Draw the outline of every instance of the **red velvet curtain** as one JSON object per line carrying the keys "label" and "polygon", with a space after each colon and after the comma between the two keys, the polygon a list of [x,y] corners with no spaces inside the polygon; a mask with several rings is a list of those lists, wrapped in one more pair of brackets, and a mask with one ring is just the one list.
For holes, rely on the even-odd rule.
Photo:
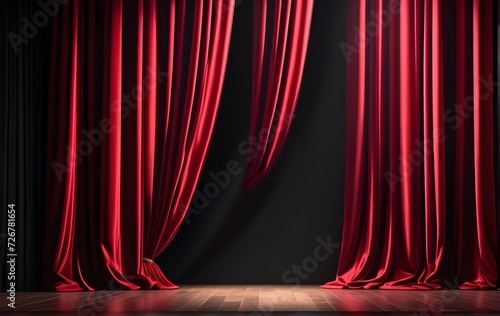
{"label": "red velvet curtain", "polygon": [[234,9],[234,0],[185,1],[181,0],[95,1],[74,0],[67,4],[55,22],[53,35],[48,157],[51,167],[47,175],[48,187],[45,262],[46,288],[63,291],[100,288],[147,289],[152,288],[165,289],[176,288],[163,274],[153,261],[169,244],[179,228],[191,199],[205,158],[217,114],[225,71]]}
{"label": "red velvet curtain", "polygon": [[495,217],[495,189],[493,163],[494,156],[493,117],[493,52],[492,1],[468,1],[462,0],[457,2],[457,31],[465,35],[457,38],[456,47],[457,52],[456,65],[456,100],[463,100],[457,103],[457,112],[465,113],[460,125],[457,122],[456,147],[456,163],[455,168],[456,180],[454,184],[456,212],[455,230],[460,233],[456,235],[457,270],[459,281],[462,289],[487,289],[496,287],[495,283],[498,279],[497,270],[497,250],[498,234]]}
{"label": "red velvet curtain", "polygon": [[[398,1],[358,0],[349,2],[347,42],[341,46],[348,61],[347,82],[347,132],[345,190],[345,210],[342,246],[337,278],[322,287],[329,288],[437,289],[442,287],[444,270],[457,278],[461,288],[493,289],[497,280],[497,232],[495,210],[493,155],[493,53],[492,18],[493,4],[491,0],[459,0],[448,6],[445,0],[404,0]],[[446,44],[445,25],[453,17],[456,46],[449,48],[456,51],[456,77],[444,73]],[[446,86],[455,91],[456,107],[445,107]],[[455,163],[455,182],[445,178],[446,165]],[[455,222],[454,237],[446,239],[447,221],[450,217]],[[454,153],[445,157],[445,145],[454,140]],[[444,250],[452,248],[451,264],[445,263]],[[446,187],[455,187],[453,196],[447,196]],[[451,199],[455,201],[453,209],[445,204]]]}
{"label": "red velvet curtain", "polygon": [[295,0],[289,1],[277,0],[273,2],[265,0],[254,0],[253,28],[252,81],[252,91],[249,144],[243,189],[248,190],[257,186],[267,175],[276,161],[286,140],[295,110],[299,93],[307,50],[314,0]]}

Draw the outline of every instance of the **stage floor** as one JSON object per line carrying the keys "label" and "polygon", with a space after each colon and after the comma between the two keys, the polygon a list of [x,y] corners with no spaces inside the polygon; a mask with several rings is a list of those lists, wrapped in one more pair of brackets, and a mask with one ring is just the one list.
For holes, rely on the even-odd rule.
{"label": "stage floor", "polygon": [[266,315],[298,312],[305,314],[324,312],[339,314],[376,314],[381,315],[388,311],[393,315],[439,315],[444,313],[463,314],[500,314],[500,291],[460,291],[456,290],[426,291],[374,290],[325,290],[316,285],[287,286],[283,285],[186,285],[177,290],[68,292],[61,293],[49,292],[16,292],[16,310],[7,307],[4,291],[0,313],[14,312],[18,315],[34,312],[38,315],[70,315],[92,315],[96,313],[111,314],[127,314],[160,313],[199,312],[205,314],[219,313],[245,315]]}

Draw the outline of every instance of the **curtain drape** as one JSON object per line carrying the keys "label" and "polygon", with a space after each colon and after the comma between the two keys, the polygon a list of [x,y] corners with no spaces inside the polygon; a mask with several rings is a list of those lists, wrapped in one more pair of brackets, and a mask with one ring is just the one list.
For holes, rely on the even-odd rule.
{"label": "curtain drape", "polygon": [[294,114],[299,94],[307,51],[314,0],[274,1],[254,0],[253,29],[252,75],[252,93],[249,140],[246,169],[243,190],[249,190],[257,186],[267,175],[276,161],[282,149],[289,131]]}
{"label": "curtain drape", "polygon": [[466,113],[459,125],[457,121],[455,180],[454,186],[456,214],[455,229],[457,233],[456,237],[457,271],[459,282],[462,289],[495,288],[497,279],[497,233],[494,168],[493,105],[493,78],[494,74],[493,59],[493,33],[492,18],[493,6],[491,1],[457,1],[457,29],[463,36],[457,37],[456,46],[456,96],[458,113]]}
{"label": "curtain drape", "polygon": [[[347,41],[342,47],[348,62],[347,79],[347,111],[345,201],[343,236],[337,279],[322,286],[328,288],[438,289],[444,284],[443,271],[458,279],[460,288],[493,289],[497,280],[497,238],[493,152],[493,51],[492,20],[493,2],[488,0],[461,0],[448,7],[447,1],[405,0],[399,1],[359,0],[349,2]],[[445,54],[447,44],[455,51],[456,76],[445,73],[445,61],[452,54]],[[452,45],[445,35],[445,26],[452,18],[456,41]],[[445,92],[448,88],[455,92],[455,107],[445,107]],[[447,164],[454,164],[455,181],[445,178]],[[451,263],[444,263],[445,249],[453,249]],[[453,152],[445,157],[445,144],[454,140]],[[454,236],[445,232],[451,217]],[[445,201],[454,201],[454,208],[448,208]]]}
{"label": "curtain drape", "polygon": [[178,1],[137,0],[88,1],[74,0],[64,6],[54,25],[51,64],[48,152],[50,168],[47,175],[47,200],[45,254],[45,288],[61,291],[102,288],[123,289],[155,288],[164,289],[175,288],[153,261],[169,244],[179,228],[193,194],[206,155],[218,109],[226,65],[235,0]]}

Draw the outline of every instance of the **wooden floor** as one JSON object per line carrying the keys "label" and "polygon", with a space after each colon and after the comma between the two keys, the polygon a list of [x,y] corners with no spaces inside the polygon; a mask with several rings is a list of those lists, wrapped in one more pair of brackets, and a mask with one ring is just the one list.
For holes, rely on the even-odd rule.
{"label": "wooden floor", "polygon": [[107,315],[114,314],[174,314],[185,312],[211,314],[224,312],[225,316],[232,313],[240,315],[305,314],[323,312],[339,314],[362,315],[374,314],[381,315],[388,313],[392,315],[440,315],[444,313],[463,314],[500,314],[500,291],[463,291],[453,290],[431,291],[363,290],[326,290],[314,285],[289,286],[279,285],[231,285],[213,286],[204,285],[200,286],[182,286],[179,290],[151,291],[107,291],[55,293],[51,292],[16,292],[16,310],[7,307],[6,292],[2,293],[2,304],[0,308],[0,314],[7,312],[14,312],[18,315],[34,313],[38,315],[93,315],[99,313]]}

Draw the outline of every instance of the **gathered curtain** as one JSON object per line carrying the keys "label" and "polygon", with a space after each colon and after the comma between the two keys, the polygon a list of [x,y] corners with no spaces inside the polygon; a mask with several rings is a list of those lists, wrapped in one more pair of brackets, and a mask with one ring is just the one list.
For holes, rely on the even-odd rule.
{"label": "gathered curtain", "polygon": [[64,6],[63,12],[56,17],[53,30],[48,137],[48,153],[46,233],[44,257],[45,288],[60,291],[76,291],[84,289],[168,289],[178,287],[167,280],[153,260],[169,245],[179,228],[192,198],[207,152],[217,114],[227,60],[235,0],[169,1],[145,0],[82,1],[74,0]]}
{"label": "gathered curtain", "polygon": [[257,186],[267,175],[276,161],[286,141],[294,115],[299,94],[307,51],[314,0],[271,1],[265,0],[257,0],[252,2],[254,7],[253,22],[252,81],[252,88],[250,122],[249,143],[243,190],[249,190]]}
{"label": "gathered curtain", "polygon": [[[372,0],[349,1],[347,39],[342,48],[347,59],[347,108],[345,202],[342,248],[336,280],[325,284],[324,288],[436,289],[456,283],[462,289],[496,289],[498,263],[497,250],[498,238],[495,201],[493,123],[493,0],[461,0],[448,7],[447,1],[434,0],[394,1]],[[454,91],[455,107],[445,107],[446,91]],[[446,62],[454,63],[456,74],[445,73]],[[447,177],[446,167],[454,169],[454,178]],[[451,31],[455,33],[455,40],[450,42]],[[452,226],[453,235],[446,231]],[[456,55],[445,53],[453,50]],[[454,149],[448,153],[445,148]]]}

